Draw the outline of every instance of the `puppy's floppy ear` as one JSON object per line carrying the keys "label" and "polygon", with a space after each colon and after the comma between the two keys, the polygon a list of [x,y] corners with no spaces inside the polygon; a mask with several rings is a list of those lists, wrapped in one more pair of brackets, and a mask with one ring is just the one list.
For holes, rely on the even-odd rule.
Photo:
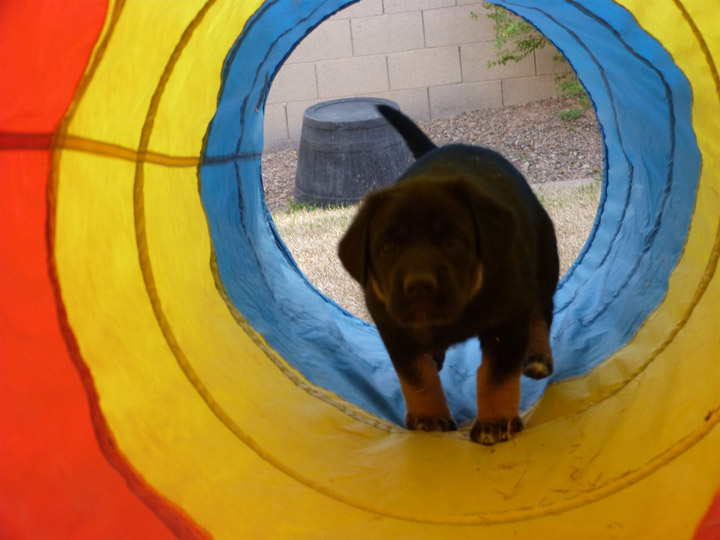
{"label": "puppy's floppy ear", "polygon": [[343,265],[351,276],[364,287],[366,286],[370,261],[370,243],[369,232],[371,215],[378,202],[378,196],[371,195],[362,203],[358,212],[353,221],[338,245],[338,255]]}
{"label": "puppy's floppy ear", "polygon": [[501,260],[508,254],[516,232],[517,221],[513,212],[507,207],[468,181],[462,180],[457,183],[458,192],[469,206],[475,230],[475,241],[478,254],[484,260]]}

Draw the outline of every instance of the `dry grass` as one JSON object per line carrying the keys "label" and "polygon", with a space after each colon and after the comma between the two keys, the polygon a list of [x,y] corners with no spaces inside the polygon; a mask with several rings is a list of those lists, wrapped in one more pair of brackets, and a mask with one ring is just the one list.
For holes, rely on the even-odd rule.
{"label": "dry grass", "polygon": [[554,223],[558,242],[561,275],[565,273],[574,261],[584,245],[592,229],[599,201],[601,190],[601,183],[598,179],[587,182],[562,182],[533,186],[540,200],[547,210]]}
{"label": "dry grass", "polygon": [[[299,266],[311,282],[321,291],[349,311],[365,320],[369,320],[360,286],[347,275],[336,254],[337,244],[357,210],[356,206],[326,210],[302,208],[291,211],[276,213],[273,217],[277,228]],[[556,183],[534,186],[539,197],[554,221],[558,239],[562,274],[566,271],[580,252],[592,228],[600,194],[600,181]]]}

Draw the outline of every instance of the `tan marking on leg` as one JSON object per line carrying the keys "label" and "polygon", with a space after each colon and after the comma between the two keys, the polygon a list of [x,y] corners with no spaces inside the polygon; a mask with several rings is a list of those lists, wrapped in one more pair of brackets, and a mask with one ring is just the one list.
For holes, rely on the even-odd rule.
{"label": "tan marking on leg", "polygon": [[406,425],[409,429],[421,429],[427,431],[441,430],[445,431],[457,428],[455,424],[444,393],[435,361],[430,355],[424,355],[416,360],[415,364],[418,380],[418,384],[412,384],[400,377],[401,388],[404,396],[407,410]]}
{"label": "tan marking on leg", "polygon": [[553,360],[550,339],[550,330],[546,320],[536,312],[530,321],[528,337],[528,348],[524,364],[524,374],[529,377],[536,379],[540,379],[549,376],[553,371]]}
{"label": "tan marking on leg", "polygon": [[477,372],[477,398],[478,408],[477,419],[482,422],[487,422],[502,419],[510,420],[519,414],[520,392],[520,371],[507,377],[498,383],[491,380],[490,375],[490,358],[484,353],[481,365]]}
{"label": "tan marking on leg", "polygon": [[515,434],[523,429],[523,424],[519,416],[520,384],[520,372],[508,376],[499,382],[493,381],[490,376],[490,364],[491,360],[487,354],[483,354],[482,363],[477,373],[478,403],[478,414],[470,433],[471,440],[486,445],[493,445],[513,438]]}
{"label": "tan marking on leg", "polygon": [[550,330],[546,321],[544,318],[538,315],[534,315],[530,322],[529,333],[529,346],[528,350],[530,354],[541,354],[543,355],[552,356],[550,340]]}

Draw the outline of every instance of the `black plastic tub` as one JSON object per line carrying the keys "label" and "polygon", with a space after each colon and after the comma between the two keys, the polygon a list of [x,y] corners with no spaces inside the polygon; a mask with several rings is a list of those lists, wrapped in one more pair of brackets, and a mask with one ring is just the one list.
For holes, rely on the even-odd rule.
{"label": "black plastic tub", "polygon": [[412,155],[402,139],[390,124],[376,110],[376,104],[386,104],[399,110],[397,103],[382,98],[351,98],[328,101],[311,106],[304,113],[295,184],[295,200],[304,203],[313,203],[323,207],[355,203],[361,200],[366,193],[390,185],[406,170],[413,160]]}

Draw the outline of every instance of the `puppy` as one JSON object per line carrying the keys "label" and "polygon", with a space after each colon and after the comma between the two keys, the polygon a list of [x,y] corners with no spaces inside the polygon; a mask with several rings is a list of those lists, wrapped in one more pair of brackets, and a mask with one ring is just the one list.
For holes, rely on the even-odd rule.
{"label": "puppy", "polygon": [[510,439],[524,427],[519,415],[521,373],[536,379],[551,375],[553,364],[549,335],[553,314],[553,295],[560,275],[554,225],[519,171],[498,153],[481,147],[458,145],[438,147],[405,115],[387,106],[377,107],[402,136],[417,159],[395,185],[368,195],[339,245],[339,257],[349,274],[364,287],[366,303],[397,372],[407,409],[405,425],[410,430],[445,431],[457,429],[438,376],[448,347],[476,336],[481,340],[482,358],[477,374],[477,417],[470,432],[471,440],[487,445]]}

